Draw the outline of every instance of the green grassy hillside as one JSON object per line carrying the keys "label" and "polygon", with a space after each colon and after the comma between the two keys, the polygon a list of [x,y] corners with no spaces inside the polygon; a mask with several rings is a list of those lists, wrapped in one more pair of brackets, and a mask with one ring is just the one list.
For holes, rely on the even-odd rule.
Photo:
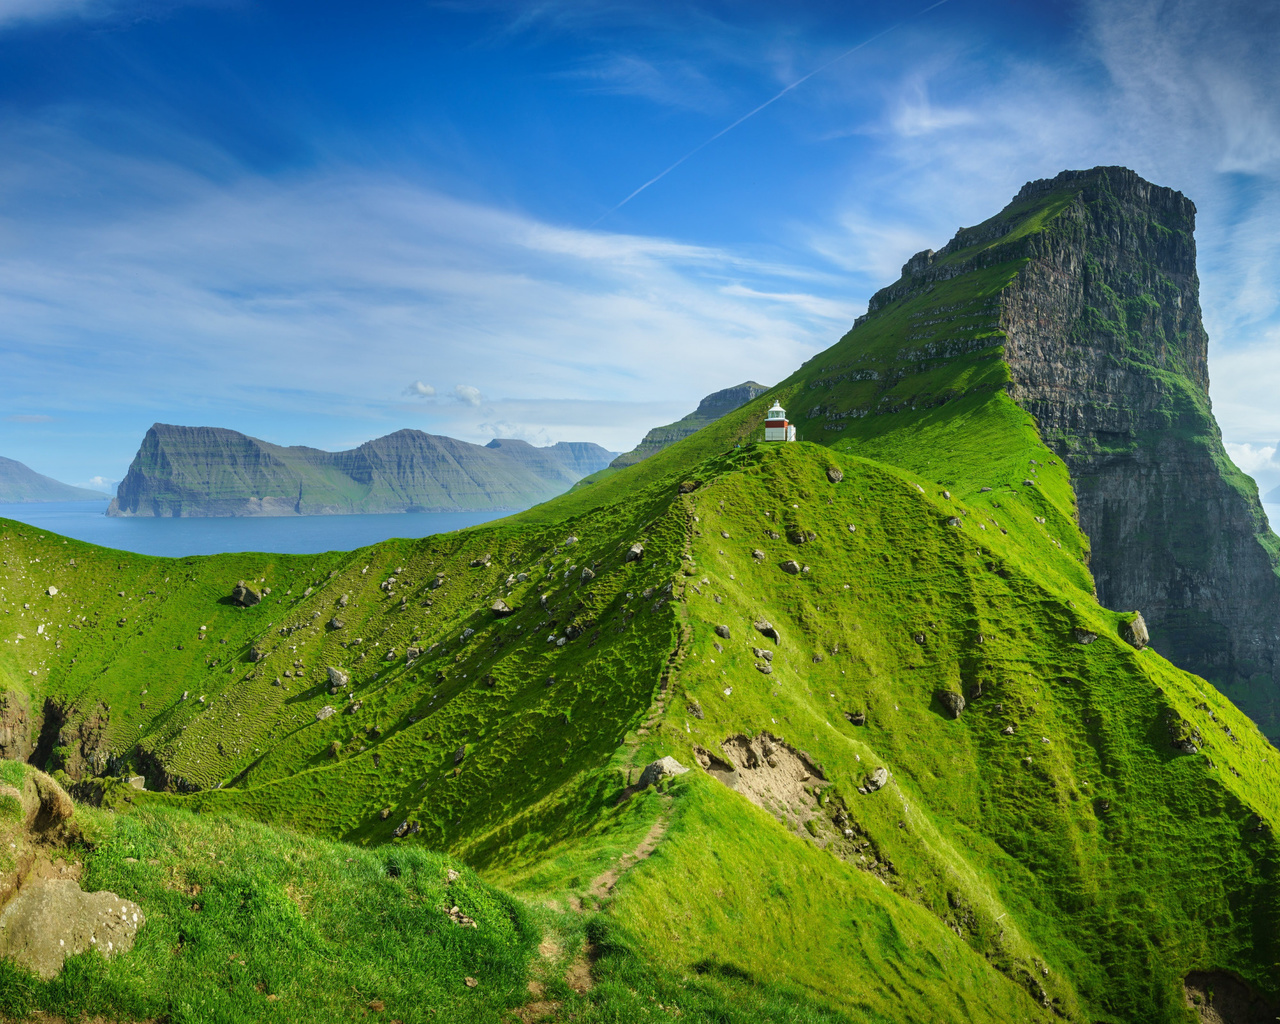
{"label": "green grassy hillside", "polygon": [[[0,733],[9,751],[73,774],[143,772],[151,789],[118,824],[243,817],[353,846],[363,859],[426,849],[452,854],[523,903],[551,959],[583,950],[596,986],[551,990],[542,1009],[568,1020],[1196,1021],[1185,978],[1206,971],[1220,995],[1237,982],[1275,1000],[1280,937],[1280,756],[1246,717],[1207,683],[1124,639],[1134,611],[1098,605],[1067,471],[1009,395],[994,301],[1021,265],[995,251],[968,273],[892,300],[773,391],[648,459],[514,518],[444,536],[318,556],[245,554],[168,561],[107,551],[3,522],[0,669],[9,696]],[[759,444],[763,412],[776,396],[800,424],[802,444]],[[651,790],[634,790],[642,766],[669,754],[692,770]],[[1017,210],[1010,234],[1031,235],[1053,220],[1057,200]],[[227,599],[238,579],[265,593],[261,604],[241,609]],[[944,315],[955,337],[912,338]]]}
{"label": "green grassy hillside", "polygon": [[0,457],[0,502],[9,503],[104,500],[107,496],[100,492],[65,484],[36,472],[16,460]]}

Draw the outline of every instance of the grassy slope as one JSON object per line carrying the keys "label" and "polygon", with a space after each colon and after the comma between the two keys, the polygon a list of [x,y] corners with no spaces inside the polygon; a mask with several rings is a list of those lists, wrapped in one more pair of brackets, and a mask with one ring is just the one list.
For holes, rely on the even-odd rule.
{"label": "grassy slope", "polygon": [[[1278,779],[1273,748],[1209,685],[1118,639],[1122,616],[1095,603],[1069,481],[1024,414],[1006,398],[989,304],[1016,264],[955,279],[870,319],[771,393],[650,459],[520,516],[457,534],[317,557],[242,555],[172,561],[106,552],[5,523],[4,637],[0,665],[10,684],[111,706],[111,749],[123,755],[135,739],[204,792],[148,800],[243,814],[361,843],[384,843],[399,820],[422,823],[406,844],[449,849],[519,894],[564,908],[659,820],[668,828],[654,855],[622,879],[592,928],[603,982],[586,1013],[604,1020],[638,988],[696,1015],[726,1004],[762,1017],[783,1004],[800,1020],[831,1010],[858,1020],[1035,1020],[1040,989],[1074,1020],[1184,1020],[1179,980],[1189,969],[1225,967],[1276,991]],[[793,832],[698,770],[658,793],[616,804],[628,772],[668,752],[694,765],[694,748],[765,730],[807,750],[836,787],[811,836]],[[804,435],[832,443],[764,447],[750,444],[774,395],[790,405]],[[969,327],[951,346],[914,352],[908,336],[940,306]],[[326,664],[350,667],[361,711],[314,722],[319,707],[344,703],[318,685]],[[755,670],[753,621],[765,616],[783,635],[769,676]],[[217,603],[240,577],[266,580],[273,594],[247,611]],[[1181,755],[1170,746],[1169,713],[1203,733],[1203,754]],[[958,721],[943,713],[934,691],[983,689]],[[851,851],[828,818],[842,809],[871,846]],[[890,786],[869,796],[856,791],[871,765],[892,771]],[[518,611],[498,621],[486,608],[501,593]],[[344,630],[322,628],[345,592]],[[415,635],[429,651],[408,667],[403,652]],[[626,546],[644,540],[643,561],[624,563]],[[778,569],[790,557],[811,567],[796,577]],[[575,914],[543,922],[574,935]],[[259,664],[245,660],[253,643],[269,652]],[[1099,634],[1087,647],[1075,641],[1078,627]],[[869,724],[853,727],[843,713],[861,710]],[[679,480],[700,482],[693,494],[676,495]]]}

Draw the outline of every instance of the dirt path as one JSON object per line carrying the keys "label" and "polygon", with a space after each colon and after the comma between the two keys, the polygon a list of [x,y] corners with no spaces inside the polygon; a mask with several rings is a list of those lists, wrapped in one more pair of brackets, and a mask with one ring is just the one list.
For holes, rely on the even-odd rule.
{"label": "dirt path", "polygon": [[623,874],[636,864],[650,856],[668,829],[666,817],[660,817],[633,851],[626,853],[612,866],[593,880],[588,890],[588,895],[598,901],[608,897]]}

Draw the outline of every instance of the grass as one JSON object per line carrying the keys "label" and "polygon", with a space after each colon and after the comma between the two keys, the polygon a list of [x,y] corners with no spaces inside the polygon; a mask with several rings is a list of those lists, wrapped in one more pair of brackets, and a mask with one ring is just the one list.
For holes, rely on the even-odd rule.
{"label": "grass", "polygon": [[[515,517],[452,534],[316,556],[249,554],[170,560],[103,551],[14,523],[0,523],[0,674],[15,703],[46,719],[39,749],[51,768],[139,771],[170,792],[139,795],[92,856],[93,880],[156,909],[132,959],[78,966],[99,1003],[72,1003],[72,989],[40,989],[58,1012],[178,1013],[159,1002],[127,1003],[129,992],[166,992],[182,900],[145,857],[229,886],[213,953],[194,976],[217,978],[202,1012],[246,1012],[283,981],[264,960],[229,968],[231,953],[268,945],[272,920],[286,921],[300,979],[286,996],[309,1014],[354,1014],[367,996],[408,1021],[418,1003],[458,1019],[519,1004],[526,979],[538,980],[564,1020],[1186,1021],[1182,979],[1191,970],[1229,969],[1264,993],[1280,993],[1279,756],[1254,725],[1211,685],[1121,638],[1133,611],[1098,605],[1069,472],[1007,392],[998,299],[1023,264],[1009,258],[889,304],[770,393],[652,456]],[[790,827],[697,768],[660,791],[630,792],[641,767],[664,754],[691,766],[733,737],[766,732],[807,753],[824,775],[805,827]],[[434,927],[447,855],[461,857],[486,925],[462,942],[505,941],[476,990],[455,991],[458,971],[481,977],[465,954],[373,992],[378,962],[416,963],[395,937]],[[790,407],[805,443],[758,444],[764,410],[777,397]],[[279,891],[331,893],[306,944]],[[332,975],[306,973],[340,935],[360,948]],[[1069,205],[1054,196],[1017,214],[1030,237]],[[237,609],[225,599],[238,578],[271,590],[258,607]],[[574,992],[562,973],[578,956],[591,956],[595,989]],[[353,929],[391,914],[386,948]],[[969,706],[955,719],[938,701],[939,691],[964,694]],[[875,767],[891,773],[883,790],[859,793]],[[330,693],[328,666],[350,673],[350,687]],[[650,856],[633,859],[653,829],[666,830]],[[753,624],[767,618],[782,639],[766,640]],[[1195,729],[1197,754],[1172,747]],[[499,597],[515,610],[503,618],[489,611]]]}

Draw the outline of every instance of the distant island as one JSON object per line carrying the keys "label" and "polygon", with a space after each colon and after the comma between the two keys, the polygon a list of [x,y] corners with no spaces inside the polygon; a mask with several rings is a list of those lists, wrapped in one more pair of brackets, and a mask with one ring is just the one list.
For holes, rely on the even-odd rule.
{"label": "distant island", "polygon": [[32,503],[37,502],[103,500],[109,497],[102,492],[68,485],[34,471],[24,464],[12,459],[0,457],[0,503]]}
{"label": "distant island", "polygon": [[612,469],[621,469],[641,461],[694,433],[728,413],[739,408],[767,391],[767,387],[754,381],[747,382],[715,392],[703,398],[695,411],[672,423],[651,429],[636,448],[617,457],[609,464]]}
{"label": "distant island", "polygon": [[282,447],[229,429],[156,424],[148,431],[106,514],[113,516],[208,517],[519,510],[540,503],[567,490],[578,480],[608,465],[616,454],[590,442],[563,442],[540,448],[519,440],[497,438],[484,446],[410,429],[400,430],[347,451],[331,452],[303,446]]}

